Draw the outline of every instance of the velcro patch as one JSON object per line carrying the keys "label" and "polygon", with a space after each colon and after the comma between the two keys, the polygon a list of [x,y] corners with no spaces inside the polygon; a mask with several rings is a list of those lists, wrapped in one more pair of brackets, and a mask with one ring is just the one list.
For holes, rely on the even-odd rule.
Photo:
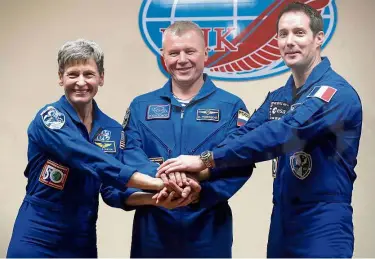
{"label": "velcro patch", "polygon": [[154,158],[149,158],[150,161],[157,163],[160,165],[164,162],[164,158],[162,157],[152,157]]}
{"label": "velcro patch", "polygon": [[147,120],[164,119],[168,119],[170,118],[171,106],[170,104],[165,104],[167,105],[149,105],[147,109],[147,114],[146,116]]}
{"label": "velcro patch", "polygon": [[282,102],[271,102],[269,110],[269,119],[272,120],[278,120],[283,116],[289,111],[290,106],[288,103]]}
{"label": "velcro patch", "polygon": [[198,109],[197,112],[196,120],[199,121],[213,121],[218,122],[220,119],[220,110],[216,109]]}
{"label": "velcro patch", "polygon": [[40,114],[43,122],[46,127],[53,130],[56,129],[60,129],[64,126],[65,122],[65,115],[57,110],[56,108],[52,106],[48,106],[47,108],[43,110]]}
{"label": "velcro patch", "polygon": [[311,91],[307,97],[316,97],[326,102],[329,102],[337,91],[338,90],[330,86],[326,86],[322,85],[324,86],[317,86]]}
{"label": "velcro patch", "polygon": [[104,152],[109,153],[115,153],[116,151],[116,146],[115,141],[94,141],[94,144],[101,148]]}
{"label": "velcro patch", "polygon": [[69,170],[69,168],[58,164],[48,159],[43,167],[43,168],[39,177],[39,181],[42,183],[57,189],[62,190],[63,190],[68,176]]}
{"label": "velcro patch", "polygon": [[241,110],[238,111],[237,122],[237,126],[239,127],[244,125],[249,120],[250,116],[250,114],[245,111]]}

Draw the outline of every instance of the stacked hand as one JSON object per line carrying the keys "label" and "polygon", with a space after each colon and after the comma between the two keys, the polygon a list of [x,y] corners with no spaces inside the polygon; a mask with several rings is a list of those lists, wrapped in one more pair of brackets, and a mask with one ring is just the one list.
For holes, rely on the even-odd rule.
{"label": "stacked hand", "polygon": [[191,175],[181,172],[170,172],[169,174],[161,173],[156,176],[159,177],[163,180],[164,188],[153,196],[153,199],[155,199],[157,205],[170,209],[172,209],[189,205],[191,203],[197,202],[199,198],[199,194],[201,190],[201,187],[198,181]]}

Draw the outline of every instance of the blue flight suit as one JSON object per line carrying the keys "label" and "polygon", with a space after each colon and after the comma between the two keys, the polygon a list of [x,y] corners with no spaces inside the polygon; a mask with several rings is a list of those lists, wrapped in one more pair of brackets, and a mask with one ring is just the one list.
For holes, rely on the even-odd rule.
{"label": "blue flight suit", "polygon": [[[130,165],[134,166],[143,172],[155,175],[158,165],[167,159],[184,154],[196,155],[219,144],[229,134],[237,128],[243,118],[238,116],[248,113],[242,99],[216,87],[208,77],[204,75],[205,82],[200,91],[185,108],[173,97],[170,80],[160,89],[140,96],[134,99],[130,106],[130,117],[128,121],[129,112],[125,117],[123,125],[125,127],[126,139],[125,155]],[[233,235],[232,230],[232,214],[227,200],[241,188],[251,175],[252,166],[247,166],[234,170],[213,170],[211,180],[201,182],[202,189],[199,203],[171,210],[154,206],[144,206],[134,207],[125,206],[122,201],[117,206],[127,210],[136,209],[133,225],[131,257],[231,257],[231,251]],[[129,188],[125,193],[127,197],[137,190]]]}
{"label": "blue flight suit", "polygon": [[295,89],[293,77],[289,78],[286,85],[269,94],[263,104],[252,116],[245,126],[213,150],[216,167],[222,168],[274,159],[273,209],[270,228],[267,253],[267,257],[352,257],[354,244],[351,201],[353,185],[356,178],[355,168],[361,132],[362,118],[362,109],[360,99],[355,90],[343,78],[333,71],[328,58],[324,58],[313,70],[302,87]]}
{"label": "blue flight suit", "polygon": [[124,191],[127,182],[136,170],[126,166],[118,160],[123,158],[122,154],[125,142],[124,136],[121,125],[101,112],[94,101],[94,115],[91,134],[87,132],[86,128],[64,95],[60,100],[52,104],[47,105],[38,112],[28,129],[28,164],[24,173],[28,180],[25,197],[19,210],[15,223],[11,240],[8,248],[7,257],[97,257],[96,240],[96,224],[98,209],[98,196],[102,183],[112,185]]}

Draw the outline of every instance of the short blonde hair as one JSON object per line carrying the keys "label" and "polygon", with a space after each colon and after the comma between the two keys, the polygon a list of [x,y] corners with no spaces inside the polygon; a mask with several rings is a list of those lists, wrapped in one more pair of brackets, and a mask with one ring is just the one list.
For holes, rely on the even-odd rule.
{"label": "short blonde hair", "polygon": [[195,31],[201,38],[203,42],[205,42],[204,35],[200,27],[195,23],[191,21],[177,21],[172,24],[163,32],[162,42],[164,46],[165,35],[168,33],[174,35],[180,36],[189,31]]}

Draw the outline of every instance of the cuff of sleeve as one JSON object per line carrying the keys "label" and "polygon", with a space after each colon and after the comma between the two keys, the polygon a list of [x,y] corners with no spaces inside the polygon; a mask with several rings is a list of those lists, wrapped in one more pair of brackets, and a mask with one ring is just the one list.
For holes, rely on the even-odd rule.
{"label": "cuff of sleeve", "polygon": [[131,206],[126,204],[126,201],[133,193],[141,191],[140,189],[133,188],[129,188],[125,191],[127,192],[122,192],[120,196],[121,208],[126,211],[136,210],[137,206]]}
{"label": "cuff of sleeve", "polygon": [[215,166],[214,168],[218,169],[219,168],[224,168],[226,166],[225,161],[225,153],[224,149],[222,149],[218,148],[220,149],[216,149],[213,151],[213,155]]}
{"label": "cuff of sleeve", "polygon": [[210,195],[211,185],[209,181],[205,181],[200,183],[202,188],[201,191],[200,195],[200,199],[198,203],[197,204],[193,204],[193,206],[197,206],[201,208],[205,208],[210,207],[218,202],[216,195]]}
{"label": "cuff of sleeve", "polygon": [[116,179],[116,187],[115,185],[113,186],[123,191],[125,191],[127,187],[126,186],[126,185],[132,176],[137,170],[134,168],[124,165],[124,166],[121,170],[117,178]]}

